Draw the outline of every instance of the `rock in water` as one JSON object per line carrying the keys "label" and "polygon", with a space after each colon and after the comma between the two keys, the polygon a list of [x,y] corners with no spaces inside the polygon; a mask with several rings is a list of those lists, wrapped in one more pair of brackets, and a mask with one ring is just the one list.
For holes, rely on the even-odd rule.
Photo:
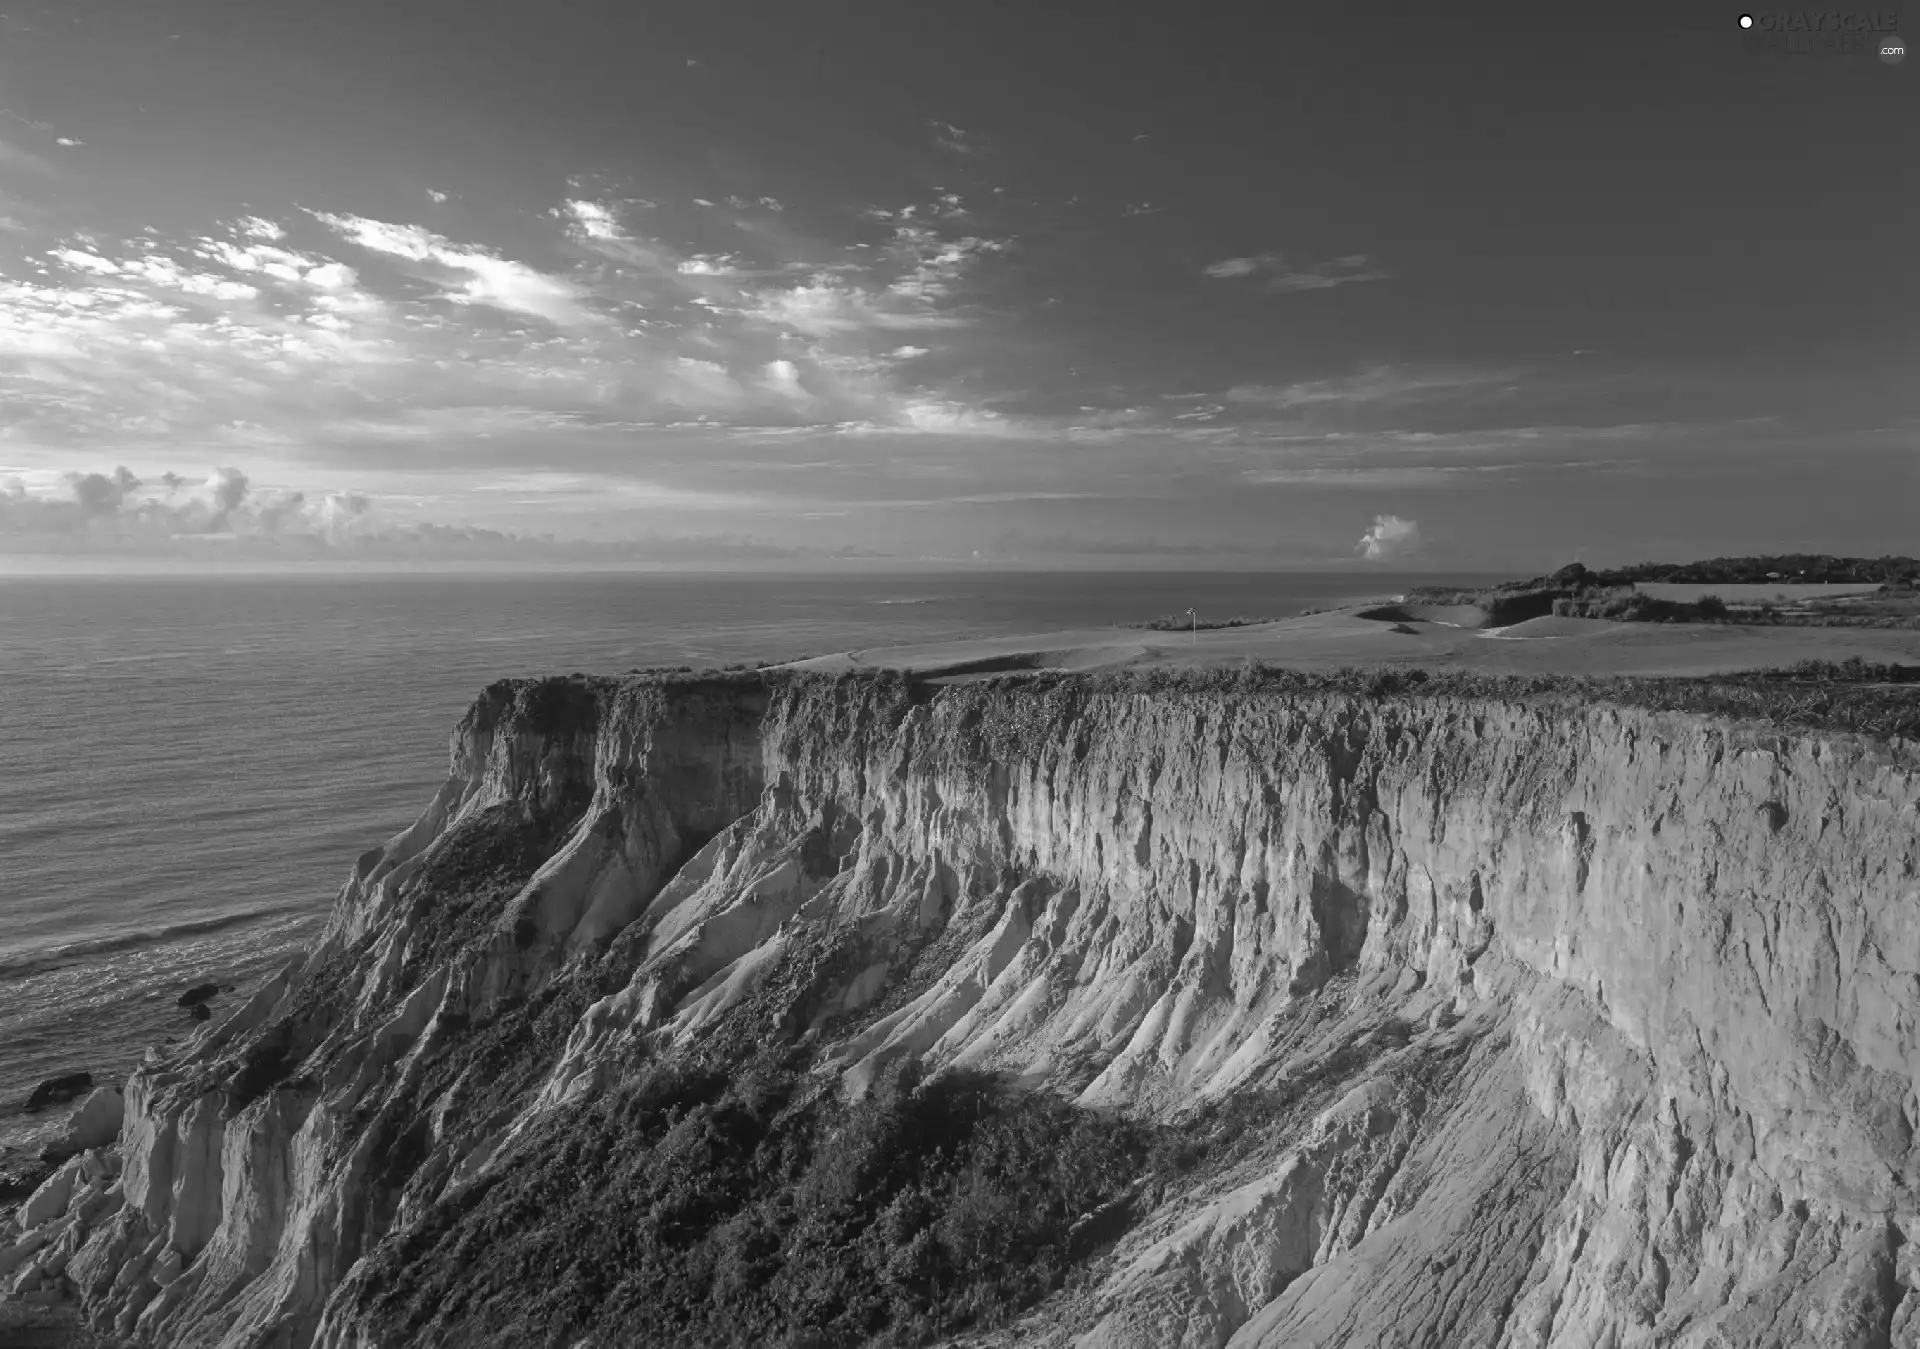
{"label": "rock in water", "polygon": [[204,1003],[195,1003],[188,1009],[191,1019],[198,1021],[209,1021],[212,1016],[211,1008]]}
{"label": "rock in water", "polygon": [[43,1081],[34,1088],[24,1107],[28,1113],[36,1112],[49,1106],[68,1102],[90,1090],[94,1083],[90,1072],[78,1071]]}
{"label": "rock in water", "polygon": [[31,1195],[51,1174],[56,1164],[9,1149],[4,1155],[0,1155],[0,1206]]}
{"label": "rock in water", "polygon": [[223,986],[213,981],[193,986],[179,997],[176,1005],[185,1008],[191,1008],[201,1006],[223,991]]}

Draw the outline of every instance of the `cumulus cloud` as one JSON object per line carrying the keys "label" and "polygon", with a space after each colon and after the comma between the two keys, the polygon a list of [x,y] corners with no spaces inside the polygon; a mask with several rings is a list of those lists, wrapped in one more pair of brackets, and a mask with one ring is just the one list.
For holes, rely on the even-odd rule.
{"label": "cumulus cloud", "polygon": [[237,469],[228,467],[217,467],[212,471],[205,484],[217,508],[223,512],[230,512],[238,508],[245,499],[249,490],[249,480],[246,474]]}
{"label": "cumulus cloud", "polygon": [[1217,279],[1257,278],[1264,289],[1277,294],[1330,288],[1345,284],[1391,279],[1392,273],[1374,264],[1363,254],[1353,254],[1302,268],[1290,265],[1278,252],[1225,259],[1202,268],[1204,275]]}
{"label": "cumulus cloud", "polygon": [[66,476],[75,501],[85,516],[109,515],[118,510],[127,493],[141,486],[139,480],[124,466],[119,466],[111,476],[98,473],[71,473]]}
{"label": "cumulus cloud", "polygon": [[0,551],[82,551],[89,547],[151,546],[217,537],[346,544],[361,536],[418,535],[421,523],[373,520],[373,501],[367,494],[351,491],[330,492],[315,502],[303,491],[280,488],[259,491],[243,470],[218,466],[207,475],[198,493],[181,496],[189,480],[170,471],[157,475],[151,487],[123,465],[112,472],[69,472],[61,478],[65,492],[32,493],[17,477],[0,487]]}
{"label": "cumulus cloud", "polygon": [[[254,487],[239,470],[214,469],[200,494],[181,500],[162,500],[123,467],[110,474],[98,472],[67,474],[66,491],[34,493],[19,478],[0,479],[0,554],[85,556],[130,555],[227,566],[237,561],[560,562],[727,561],[873,555],[855,547],[804,548],[722,533],[662,530],[643,540],[563,540],[477,525],[385,516],[370,494],[348,490],[312,496],[300,490]],[[156,476],[156,483],[180,476],[172,473]]]}
{"label": "cumulus cloud", "polygon": [[1355,550],[1367,561],[1382,561],[1398,559],[1417,551],[1421,541],[1417,522],[1391,514],[1375,515],[1372,525],[1359,540]]}

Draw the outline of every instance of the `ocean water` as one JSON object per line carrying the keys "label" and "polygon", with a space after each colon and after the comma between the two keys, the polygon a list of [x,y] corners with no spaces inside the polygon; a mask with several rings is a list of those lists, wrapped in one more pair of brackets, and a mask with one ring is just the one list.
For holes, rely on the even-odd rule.
{"label": "ocean water", "polygon": [[1444,578],[1347,574],[978,574],[679,576],[0,578],[0,1144],[20,1142],[52,1121],[19,1110],[35,1081],[76,1068],[119,1081],[149,1044],[189,1034],[194,1027],[174,1001],[187,986],[211,978],[243,986],[215,1003],[216,1015],[314,936],[356,857],[411,823],[445,775],[449,732],[481,687],[501,677],[789,658],[863,647],[1126,622],[1197,607],[1202,614],[1278,616]]}

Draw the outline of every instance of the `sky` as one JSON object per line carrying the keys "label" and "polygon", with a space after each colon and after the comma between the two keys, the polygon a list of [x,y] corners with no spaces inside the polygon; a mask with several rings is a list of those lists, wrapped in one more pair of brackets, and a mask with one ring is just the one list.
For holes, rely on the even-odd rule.
{"label": "sky", "polygon": [[1920,333],[1915,306],[1917,65],[1741,31],[1735,11],[1686,0],[1637,7],[1011,3],[458,0],[0,0],[0,568],[501,561],[512,565],[1198,567],[1514,570],[1777,551],[1920,552]]}

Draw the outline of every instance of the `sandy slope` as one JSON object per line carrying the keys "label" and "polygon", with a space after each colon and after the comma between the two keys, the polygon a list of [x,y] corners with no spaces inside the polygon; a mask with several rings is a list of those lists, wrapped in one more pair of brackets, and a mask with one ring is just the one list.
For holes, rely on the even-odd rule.
{"label": "sandy slope", "polygon": [[1399,664],[1529,673],[1644,675],[1700,675],[1790,664],[1803,659],[1843,660],[1853,656],[1876,662],[1920,660],[1920,631],[1718,625],[1618,624],[1595,620],[1540,618],[1502,628],[1473,630],[1429,621],[1397,622],[1359,617],[1352,609],[1189,635],[1116,628],[1075,630],[1022,637],[869,649],[797,662],[794,668],[834,670],[882,666],[957,679],[1022,669],[1077,670],[1142,666],[1234,664],[1249,659],[1308,669],[1348,665]]}

